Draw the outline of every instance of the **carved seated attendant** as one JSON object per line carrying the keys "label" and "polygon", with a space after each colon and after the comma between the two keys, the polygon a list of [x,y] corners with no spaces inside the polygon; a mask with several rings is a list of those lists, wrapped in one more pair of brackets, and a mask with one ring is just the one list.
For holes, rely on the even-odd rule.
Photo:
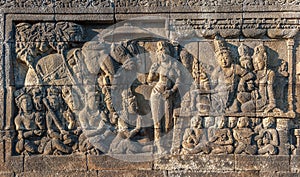
{"label": "carved seated attendant", "polygon": [[99,109],[100,95],[96,92],[95,92],[92,91],[87,94],[87,103],[85,108],[80,112],[79,116],[79,120],[82,128],[88,130],[99,129],[103,127],[107,122],[108,121],[107,118]]}
{"label": "carved seated attendant", "polygon": [[217,126],[217,128],[213,131],[210,132],[208,138],[209,136],[209,145],[212,149],[211,153],[216,154],[228,154],[232,153],[234,149],[233,146],[233,140],[232,133],[229,128],[226,128],[227,120],[225,117],[218,117]]}
{"label": "carved seated attendant", "polygon": [[15,92],[16,100],[16,102],[20,110],[19,114],[16,117],[14,122],[15,122],[16,129],[18,132],[18,141],[16,145],[16,151],[19,153],[38,153],[38,145],[39,147],[41,137],[44,132],[44,128],[42,124],[44,117],[41,117],[36,114],[33,109],[32,97],[28,94],[27,94],[25,90],[22,89]]}
{"label": "carved seated attendant", "polygon": [[[72,140],[72,135],[67,130],[67,123],[63,116],[62,105],[62,100],[59,88],[51,87],[47,89],[47,99],[44,99],[43,101],[48,110],[46,115],[46,119],[47,131],[49,138],[48,145],[50,142],[52,147],[59,147],[58,149],[56,148],[59,152],[57,153],[69,153],[73,150],[68,145]],[[55,149],[49,148],[53,150]],[[52,151],[51,152],[48,153],[52,153]]]}
{"label": "carved seated attendant", "polygon": [[233,129],[233,136],[236,141],[235,144],[235,154],[239,154],[244,153],[252,155],[256,153],[256,145],[253,145],[252,140],[253,135],[254,133],[252,129],[247,127],[249,126],[249,121],[248,117],[242,117],[240,118],[239,118],[236,129]]}
{"label": "carved seated attendant", "polygon": [[260,130],[258,135],[255,137],[255,141],[257,141],[258,150],[258,154],[274,155],[278,153],[279,138],[277,130],[274,128],[275,124],[275,119],[270,117],[268,118],[263,119],[263,124],[262,122],[263,127],[264,128]]}
{"label": "carved seated attendant", "polygon": [[152,150],[152,144],[149,144],[150,140],[142,135],[142,121],[141,117],[136,113],[138,112],[135,98],[130,91],[126,90],[122,92],[123,101],[122,102],[123,110],[121,115],[122,115],[118,121],[118,125],[117,129],[118,133],[114,140],[112,142],[110,146],[110,151],[111,153],[120,154],[127,154],[147,152],[151,152]]}
{"label": "carved seated attendant", "polygon": [[253,59],[254,71],[256,75],[256,84],[258,88],[259,98],[257,99],[253,99],[243,104],[242,104],[241,108],[243,112],[254,112],[252,111],[268,112],[272,111],[276,106],[274,95],[273,86],[275,78],[275,74],[274,71],[270,70],[267,65],[267,53],[264,45],[260,45],[256,47],[255,48]]}
{"label": "carved seated attendant", "polygon": [[191,127],[186,129],[183,137],[182,148],[183,148],[181,152],[183,154],[194,154],[202,152],[207,153],[209,153],[209,148],[207,145],[207,137],[206,132],[202,127],[202,125],[203,121],[201,117],[195,116],[191,119]]}

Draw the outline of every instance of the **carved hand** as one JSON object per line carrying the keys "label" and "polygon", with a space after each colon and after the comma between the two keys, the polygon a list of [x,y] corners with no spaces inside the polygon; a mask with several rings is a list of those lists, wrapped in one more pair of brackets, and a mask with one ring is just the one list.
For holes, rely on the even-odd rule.
{"label": "carved hand", "polygon": [[41,136],[43,132],[41,131],[43,130],[34,130],[33,133],[38,136]]}
{"label": "carved hand", "polygon": [[167,99],[173,94],[172,90],[166,90],[163,94],[163,96]]}
{"label": "carved hand", "polygon": [[135,66],[135,64],[133,60],[127,59],[129,60],[127,60],[124,62],[122,67],[126,70],[133,70]]}
{"label": "carved hand", "polygon": [[140,130],[141,128],[141,117],[139,115],[136,122],[136,128],[134,129]]}

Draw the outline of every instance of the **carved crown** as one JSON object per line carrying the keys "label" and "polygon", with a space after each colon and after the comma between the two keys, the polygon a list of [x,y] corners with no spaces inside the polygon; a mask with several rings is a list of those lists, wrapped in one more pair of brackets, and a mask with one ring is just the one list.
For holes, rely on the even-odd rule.
{"label": "carved crown", "polygon": [[214,41],[215,51],[216,55],[220,55],[218,54],[225,52],[229,52],[229,50],[227,46],[226,42],[221,36],[217,35],[216,34]]}

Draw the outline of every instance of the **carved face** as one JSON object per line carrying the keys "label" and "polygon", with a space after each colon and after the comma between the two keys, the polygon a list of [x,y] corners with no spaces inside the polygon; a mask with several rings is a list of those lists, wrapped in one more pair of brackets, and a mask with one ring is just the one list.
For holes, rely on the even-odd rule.
{"label": "carved face", "polygon": [[218,56],[218,60],[219,64],[222,68],[226,68],[231,66],[232,62],[232,59],[229,52],[228,51],[225,51],[221,52]]}
{"label": "carved face", "polygon": [[254,80],[251,80],[246,83],[247,85],[247,89],[250,91],[255,90],[255,85],[253,81]]}
{"label": "carved face", "polygon": [[196,116],[192,118],[191,121],[191,127],[196,128],[198,128],[202,126],[202,123],[200,118]]}
{"label": "carved face", "polygon": [[138,108],[136,98],[135,96],[130,96],[128,99],[128,107],[129,105],[128,109],[129,113],[133,114],[137,112]]}
{"label": "carved face", "polygon": [[263,70],[265,67],[265,62],[262,54],[257,54],[259,55],[255,55],[253,58],[253,62],[254,70],[257,71]]}
{"label": "carved face", "polygon": [[226,124],[226,120],[225,117],[220,117],[218,124],[218,128],[220,129],[225,128]]}
{"label": "carved face", "polygon": [[96,110],[100,107],[98,107],[100,103],[100,96],[96,93],[90,93],[88,96],[88,107],[92,110]]}
{"label": "carved face", "polygon": [[267,118],[263,119],[263,122],[262,123],[264,128],[269,128],[273,127],[274,123],[275,123],[273,118]]}
{"label": "carved face", "polygon": [[28,95],[24,96],[23,95],[24,99],[23,97],[20,104],[20,107],[24,113],[31,113],[32,109],[33,111],[33,106],[31,97]]}
{"label": "carved face", "polygon": [[48,96],[49,103],[51,108],[54,110],[58,110],[61,104],[60,105],[60,100],[58,96],[54,95],[50,95],[52,96]]}
{"label": "carved face", "polygon": [[208,117],[210,118],[205,118],[204,120],[204,124],[206,128],[208,128],[214,125],[215,123],[215,119],[213,118]]}
{"label": "carved face", "polygon": [[66,86],[62,88],[62,97],[65,102],[72,111],[77,110],[80,108],[80,103],[78,94],[77,94],[74,89],[73,91],[71,87]]}
{"label": "carved face", "polygon": [[248,126],[248,119],[245,117],[243,117],[239,119],[237,125],[238,128],[243,128]]}
{"label": "carved face", "polygon": [[282,72],[283,71],[287,71],[288,69],[287,62],[283,61],[282,60],[280,68]]}
{"label": "carved face", "polygon": [[228,127],[231,128],[235,128],[237,124],[237,118],[235,117],[229,117],[228,123]]}
{"label": "carved face", "polygon": [[34,89],[33,92],[33,100],[35,107],[36,110],[39,111],[43,110],[44,106],[42,102],[43,96],[43,95],[42,91],[38,89]]}

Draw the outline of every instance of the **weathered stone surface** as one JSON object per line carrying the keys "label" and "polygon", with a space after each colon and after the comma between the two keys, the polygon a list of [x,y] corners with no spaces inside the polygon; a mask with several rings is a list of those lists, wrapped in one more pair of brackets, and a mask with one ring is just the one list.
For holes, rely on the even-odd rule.
{"label": "weathered stone surface", "polygon": [[7,156],[9,157],[5,157],[5,162],[0,164],[0,171],[3,172],[12,172],[19,173],[24,171],[23,164],[24,166],[24,157],[22,156],[15,156],[17,157],[11,156],[12,157]]}
{"label": "weathered stone surface", "polygon": [[128,176],[299,176],[300,171],[298,155],[300,151],[299,115],[294,110],[300,110],[299,101],[300,56],[299,43],[299,15],[300,3],[294,0],[286,1],[255,0],[239,1],[218,0],[214,1],[166,0],[42,0],[1,0],[0,8],[0,129],[8,130],[0,134],[0,175],[27,176]]}
{"label": "weathered stone surface", "polygon": [[126,176],[131,177],[142,176],[146,177],[159,176],[167,176],[168,173],[165,171],[159,171],[149,170],[145,171],[141,170],[117,170],[119,171],[113,170],[101,170],[99,171],[98,172],[98,177],[114,176],[119,177],[124,177]]}
{"label": "weathered stone surface", "polygon": [[24,163],[24,172],[38,172],[42,173],[50,170],[59,172],[60,171],[68,172],[66,171],[75,171],[75,170],[79,171],[83,171],[87,170],[86,161],[86,156],[78,155],[69,155],[65,156],[25,156]]}
{"label": "weathered stone surface", "polygon": [[[122,157],[124,158],[117,158],[115,159],[111,157],[106,155],[96,156],[88,155],[87,158],[87,166],[89,170],[108,170],[112,169],[117,170],[151,170],[153,165],[153,162],[144,161],[138,162],[131,162],[130,159],[135,160],[139,159],[141,160],[146,157],[146,159],[149,157],[143,156],[145,157],[136,155],[138,156],[131,155],[133,156],[127,155]],[[129,161],[124,161],[127,160]]]}
{"label": "weathered stone surface", "polygon": [[[63,176],[74,177],[80,176],[85,177],[96,177],[97,175],[97,171],[64,171],[52,171],[50,168],[49,171],[46,171],[42,172],[42,176],[47,177],[65,177]],[[18,177],[28,177],[37,176],[41,176],[41,172],[22,172],[24,173],[19,173],[15,175]]]}
{"label": "weathered stone surface", "polygon": [[234,160],[234,155],[180,155],[176,156],[163,156],[154,161],[154,169],[165,170],[178,170],[182,169],[197,170],[204,170],[229,171],[233,171],[235,167]]}
{"label": "weathered stone surface", "polygon": [[16,175],[13,173],[7,173],[3,172],[5,173],[0,173],[0,176],[3,177],[14,177]]}
{"label": "weathered stone surface", "polygon": [[290,171],[290,163],[289,156],[258,156],[240,155],[236,155],[235,157],[236,161],[235,168],[237,170],[248,170],[252,171],[255,170],[264,172],[267,171],[284,171],[282,172]]}
{"label": "weathered stone surface", "polygon": [[242,171],[244,172],[234,171],[235,172],[230,171],[216,172],[208,171],[202,172],[204,171],[191,171],[193,172],[187,171],[169,171],[168,174],[168,176],[172,177],[183,176],[196,177],[200,176],[207,177],[220,177],[224,176],[229,177],[259,177],[260,175],[258,171]]}
{"label": "weathered stone surface", "polygon": [[298,156],[291,156],[290,164],[291,168],[291,171],[295,173],[300,173],[300,165],[299,161],[300,157]]}

